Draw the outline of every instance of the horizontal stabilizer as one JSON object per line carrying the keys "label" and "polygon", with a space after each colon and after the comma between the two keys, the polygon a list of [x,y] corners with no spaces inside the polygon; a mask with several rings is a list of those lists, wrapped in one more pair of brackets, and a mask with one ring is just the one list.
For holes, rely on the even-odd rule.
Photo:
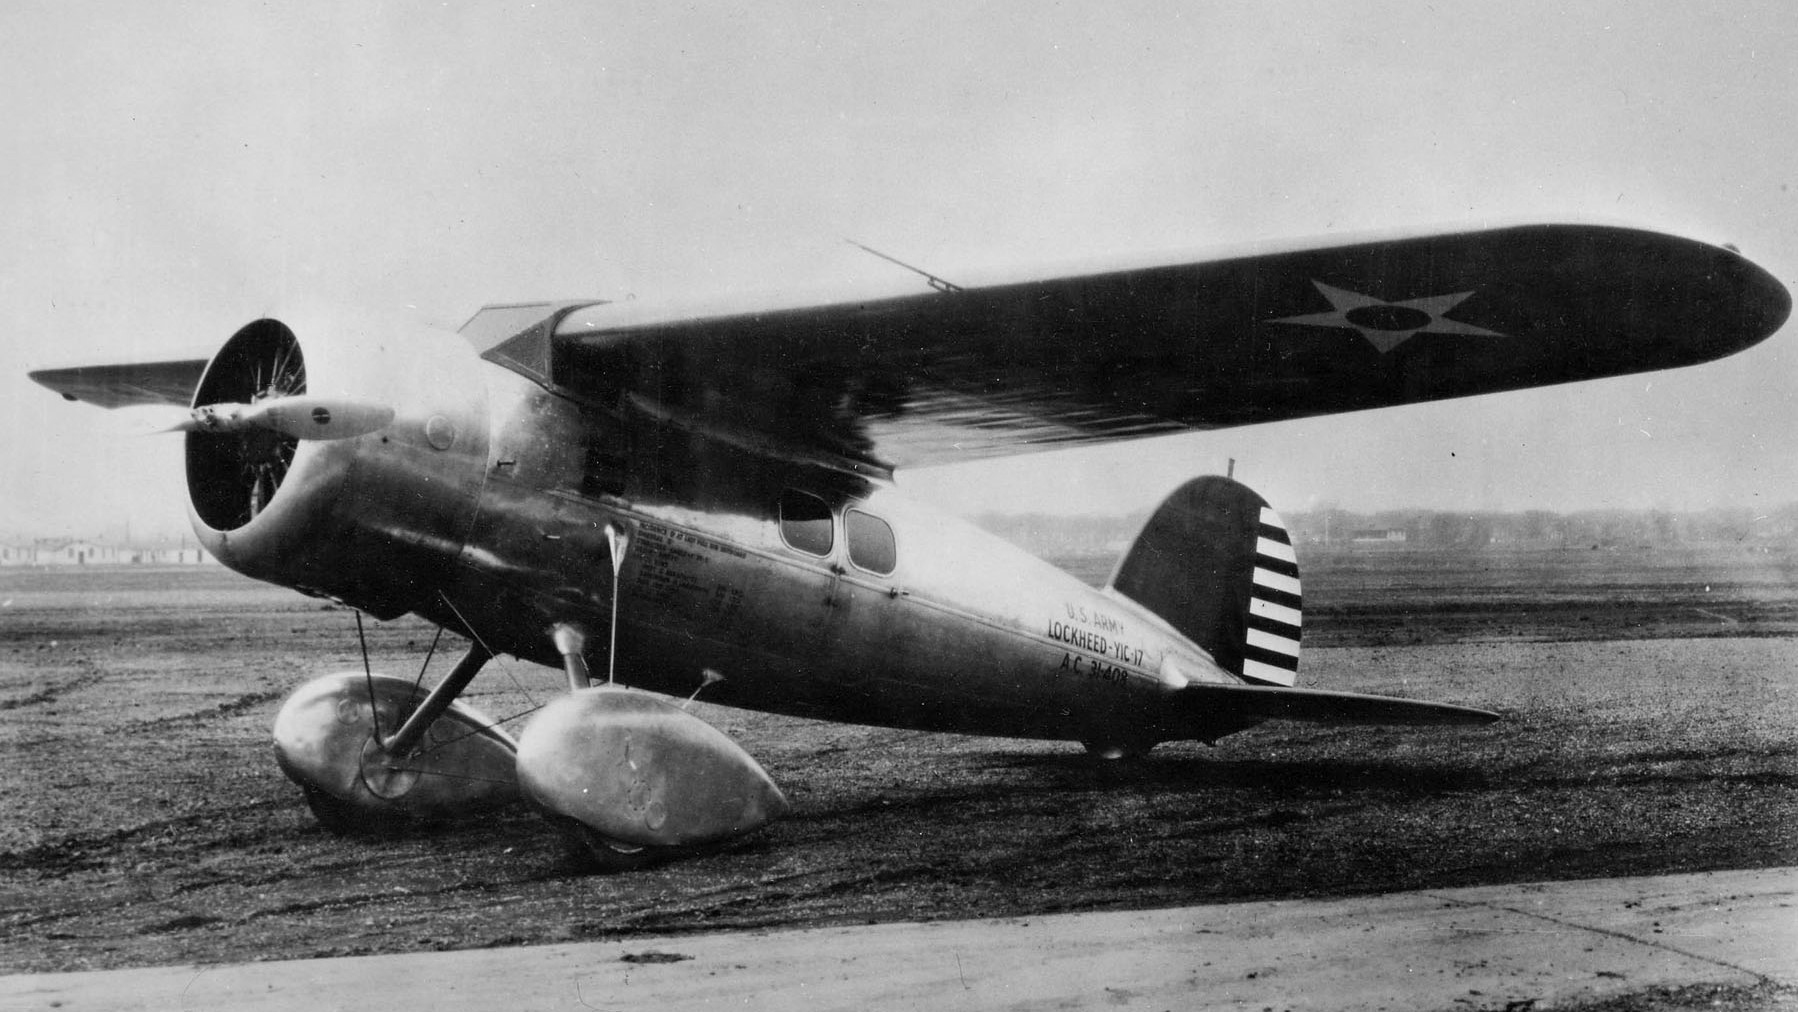
{"label": "horizontal stabilizer", "polygon": [[1470,707],[1367,694],[1270,686],[1192,684],[1178,691],[1178,704],[1210,720],[1223,717],[1251,720],[1285,720],[1338,725],[1450,725],[1485,724],[1501,719],[1498,713]]}

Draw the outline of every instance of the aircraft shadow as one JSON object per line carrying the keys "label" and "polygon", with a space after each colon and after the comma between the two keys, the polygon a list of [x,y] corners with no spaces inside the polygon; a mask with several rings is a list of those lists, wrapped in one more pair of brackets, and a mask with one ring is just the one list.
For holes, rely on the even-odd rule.
{"label": "aircraft shadow", "polygon": [[1141,787],[1177,791],[1259,791],[1286,794],[1297,793],[1396,792],[1428,794],[1484,790],[1494,785],[1489,769],[1447,766],[1435,763],[1382,760],[1302,759],[1213,759],[1200,756],[1151,756],[1135,760],[1106,761],[1083,755],[1034,755],[994,756],[994,766],[1030,772],[1061,788]]}

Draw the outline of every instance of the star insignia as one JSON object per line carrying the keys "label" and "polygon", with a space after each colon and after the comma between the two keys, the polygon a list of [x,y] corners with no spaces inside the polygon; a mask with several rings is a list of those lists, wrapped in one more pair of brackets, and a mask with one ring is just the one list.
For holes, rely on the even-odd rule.
{"label": "star insignia", "polygon": [[1334,287],[1313,279],[1313,284],[1333,307],[1331,311],[1275,319],[1266,322],[1356,330],[1383,355],[1418,333],[1500,337],[1505,335],[1448,318],[1445,314],[1474,293],[1472,291],[1393,302]]}

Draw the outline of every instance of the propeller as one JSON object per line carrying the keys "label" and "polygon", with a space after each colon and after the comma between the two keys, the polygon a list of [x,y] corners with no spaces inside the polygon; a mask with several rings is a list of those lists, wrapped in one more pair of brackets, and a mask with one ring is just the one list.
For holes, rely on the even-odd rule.
{"label": "propeller", "polygon": [[204,405],[192,409],[188,417],[161,431],[168,432],[238,433],[261,430],[277,433],[294,439],[326,441],[354,438],[384,428],[392,422],[395,412],[391,406],[365,401],[297,395],[264,398],[251,403],[224,403]]}

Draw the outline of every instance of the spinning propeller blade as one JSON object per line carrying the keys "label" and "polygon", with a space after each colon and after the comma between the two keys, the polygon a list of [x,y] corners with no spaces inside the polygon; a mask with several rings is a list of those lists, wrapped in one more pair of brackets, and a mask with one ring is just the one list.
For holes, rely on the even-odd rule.
{"label": "spinning propeller blade", "polygon": [[380,429],[391,423],[395,413],[393,407],[369,402],[298,395],[267,398],[250,404],[226,403],[199,406],[191,410],[189,417],[164,431],[224,433],[262,429],[303,440],[337,440],[357,437]]}

